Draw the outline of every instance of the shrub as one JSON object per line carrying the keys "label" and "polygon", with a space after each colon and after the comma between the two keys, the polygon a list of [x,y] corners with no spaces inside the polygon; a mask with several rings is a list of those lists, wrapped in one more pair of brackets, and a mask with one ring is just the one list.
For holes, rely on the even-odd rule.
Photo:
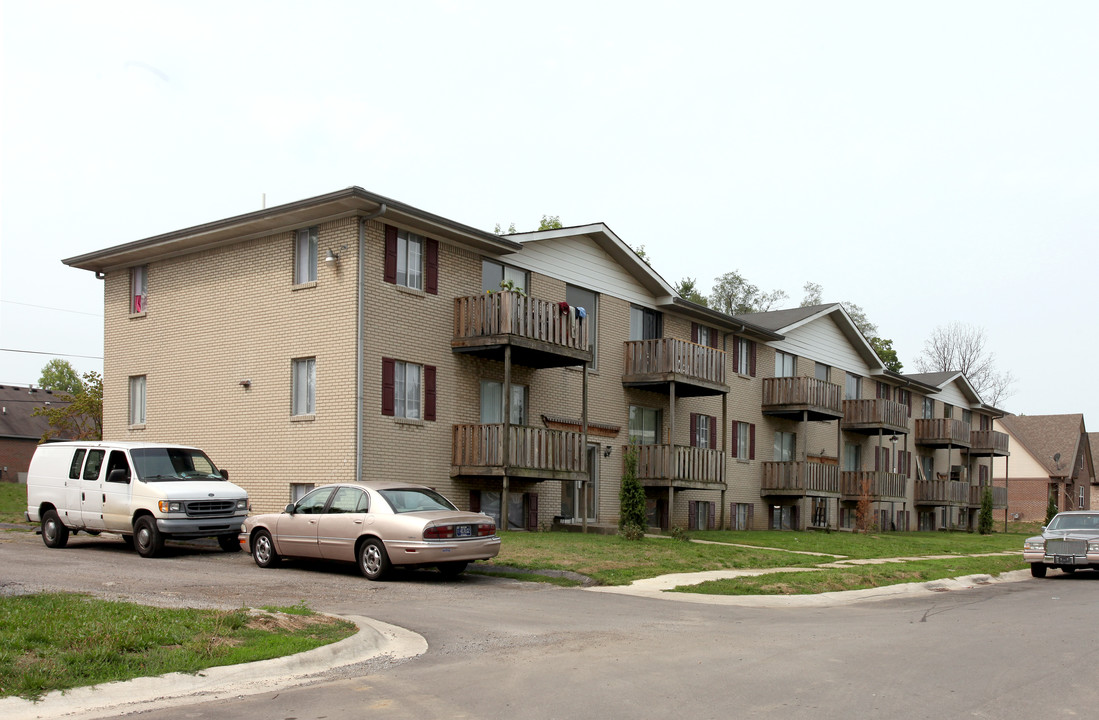
{"label": "shrub", "polygon": [[[620,516],[619,525],[620,531],[632,527],[644,529],[646,525],[646,506],[645,491],[637,477],[637,464],[638,458],[637,449],[631,445],[626,448],[624,455],[624,467],[620,490]],[[639,537],[629,539],[641,539],[643,531]]]}
{"label": "shrub", "polygon": [[1048,501],[1044,525],[1048,525],[1058,512],[1056,497],[1054,493],[1050,493]]}
{"label": "shrub", "polygon": [[978,530],[981,535],[987,535],[993,533],[993,502],[991,488],[986,486],[982,492],[978,523]]}

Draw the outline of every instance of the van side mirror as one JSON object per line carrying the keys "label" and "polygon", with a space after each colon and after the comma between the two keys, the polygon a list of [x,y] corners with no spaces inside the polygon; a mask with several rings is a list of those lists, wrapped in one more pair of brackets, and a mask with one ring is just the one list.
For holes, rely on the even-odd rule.
{"label": "van side mirror", "polygon": [[110,472],[107,478],[107,482],[125,484],[129,484],[130,478],[128,470],[120,468],[116,468]]}
{"label": "van side mirror", "polygon": [[228,480],[229,478],[229,474],[227,470],[227,469],[222,468],[218,470],[218,471],[221,476],[224,480]]}
{"label": "van side mirror", "polygon": [[292,502],[284,507],[284,511],[292,516],[295,512],[295,506]]}

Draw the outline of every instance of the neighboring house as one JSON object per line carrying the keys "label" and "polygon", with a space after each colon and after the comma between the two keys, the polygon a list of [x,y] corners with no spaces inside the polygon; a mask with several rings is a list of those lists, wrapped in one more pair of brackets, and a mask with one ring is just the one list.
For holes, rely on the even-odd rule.
{"label": "neighboring house", "polygon": [[[968,522],[978,461],[968,422],[999,414],[981,403],[960,374],[935,383],[887,371],[839,304],[735,318],[684,300],[603,223],[506,236],[493,235],[355,187],[70,258],[65,264],[95,272],[105,280],[104,437],[115,439],[170,441],[200,445],[249,491],[256,510],[276,509],[318,483],[386,477],[431,485],[465,507],[489,513],[510,527],[538,528],[558,524],[616,526],[625,450],[633,446],[654,527],[848,527],[863,487],[871,494],[880,527],[915,527],[919,508],[943,509],[928,521],[929,528]],[[946,408],[960,405],[956,424],[939,422],[924,436],[912,403],[932,397],[933,418],[952,419]],[[947,479],[920,486],[917,456],[933,458],[926,466]]]}
{"label": "neighboring house", "polygon": [[[0,482],[25,482],[30,461],[35,449],[41,441],[49,427],[46,417],[34,414],[35,409],[56,405],[68,404],[58,400],[50,390],[28,387],[0,386]],[[60,440],[69,438],[59,437],[52,439]]]}
{"label": "neighboring house", "polygon": [[1006,415],[996,421],[998,427],[1010,435],[1014,452],[1010,459],[996,459],[994,479],[998,486],[1007,486],[1009,497],[1008,513],[1011,518],[1026,522],[1045,520],[1049,497],[1054,496],[1058,510],[1091,509],[1096,480],[1090,436],[1086,431],[1082,414],[1024,416]]}

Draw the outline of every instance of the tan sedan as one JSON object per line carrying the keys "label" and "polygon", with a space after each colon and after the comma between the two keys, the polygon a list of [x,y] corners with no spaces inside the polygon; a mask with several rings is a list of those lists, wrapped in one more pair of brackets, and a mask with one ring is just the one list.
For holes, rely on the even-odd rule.
{"label": "tan sedan", "polygon": [[464,571],[469,562],[496,557],[501,544],[493,519],[484,514],[461,511],[442,495],[427,487],[391,482],[365,482],[352,484],[335,484],[319,487],[285,508],[283,512],[255,515],[245,519],[239,538],[242,549],[251,553],[257,565],[265,569],[277,564],[281,557],[309,558],[356,562],[363,575],[372,580],[382,579],[392,567],[436,566],[443,574],[456,575]]}

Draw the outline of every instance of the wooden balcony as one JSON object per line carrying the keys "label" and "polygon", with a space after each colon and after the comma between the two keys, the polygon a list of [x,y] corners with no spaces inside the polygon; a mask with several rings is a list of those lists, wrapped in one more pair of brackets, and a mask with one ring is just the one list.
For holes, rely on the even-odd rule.
{"label": "wooden balcony", "polygon": [[880,399],[855,399],[843,401],[843,418],[841,422],[841,430],[871,435],[879,432],[907,434],[909,406],[890,400]]}
{"label": "wooden balcony", "polygon": [[969,424],[956,419],[916,419],[915,424],[915,444],[924,446],[940,448],[953,446],[954,447],[969,448],[971,443],[971,430]]}
{"label": "wooden balcony", "polygon": [[483,295],[455,298],[454,335],[451,343],[452,351],[503,361],[505,347],[511,347],[513,364],[539,368],[573,366],[593,361],[588,337],[589,323],[576,317],[573,313],[562,313],[558,303],[527,297],[517,292],[503,291]]}
{"label": "wooden balcony", "polygon": [[838,466],[806,461],[772,462],[762,462],[761,497],[776,496],[799,496],[840,497],[840,471]]}
{"label": "wooden balcony", "polygon": [[453,425],[451,477],[518,477],[534,480],[552,480],[575,481],[588,479],[584,435],[577,432],[516,425],[510,426],[510,444],[508,461],[505,465],[503,447],[504,428],[502,424]]}
{"label": "wooden balcony", "polygon": [[857,501],[861,498],[865,486],[871,501],[904,501],[907,496],[907,479],[904,474],[879,471],[842,471],[841,476],[841,492],[844,500]]}
{"label": "wooden balcony", "polygon": [[915,485],[915,491],[914,500],[916,505],[928,505],[941,506],[945,505],[960,506],[969,505],[969,484],[965,482],[944,480],[916,480]]}
{"label": "wooden balcony", "polygon": [[763,391],[762,410],[763,414],[794,420],[803,419],[803,413],[807,413],[807,420],[824,421],[838,419],[844,416],[842,401],[844,392],[841,386],[809,377],[786,377],[763,379]]}
{"label": "wooden balcony", "polygon": [[992,506],[994,510],[1001,510],[1007,508],[1007,488],[1003,487],[987,486],[971,486],[969,489],[970,494],[969,501],[969,505],[974,508],[980,508],[982,501],[982,496],[986,487],[992,491]]}
{"label": "wooden balcony", "polygon": [[637,445],[632,447],[638,452],[638,478],[644,487],[672,487],[680,489],[719,489],[725,487],[725,454],[717,450],[677,445]]}
{"label": "wooden balcony", "polygon": [[970,433],[970,456],[1009,456],[1009,437],[1006,433],[988,430],[975,430]]}
{"label": "wooden balcony", "polygon": [[730,388],[726,385],[726,352],[692,342],[671,338],[659,338],[650,340],[629,341],[624,344],[625,360],[622,380],[623,386],[640,388],[668,394],[671,382],[675,382],[676,396],[695,396],[718,395],[728,393]]}

